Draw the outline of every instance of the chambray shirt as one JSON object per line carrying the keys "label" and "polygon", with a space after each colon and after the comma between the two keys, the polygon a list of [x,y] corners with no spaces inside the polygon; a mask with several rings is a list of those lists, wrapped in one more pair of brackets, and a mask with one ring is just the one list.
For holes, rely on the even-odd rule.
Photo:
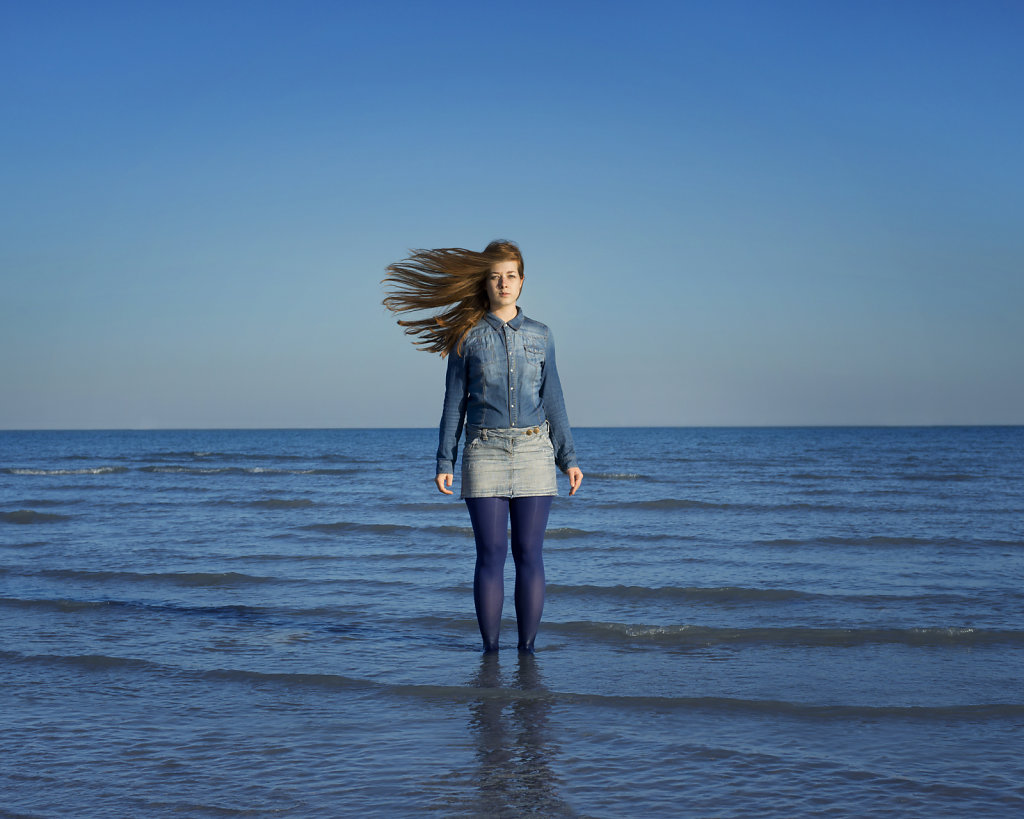
{"label": "chambray shirt", "polygon": [[555,350],[551,332],[546,325],[528,318],[517,307],[517,315],[506,323],[490,312],[467,333],[460,353],[453,349],[448,356],[445,397],[439,432],[436,474],[453,473],[462,427],[496,429],[536,427],[548,421],[557,466],[564,472],[578,464],[555,362]]}

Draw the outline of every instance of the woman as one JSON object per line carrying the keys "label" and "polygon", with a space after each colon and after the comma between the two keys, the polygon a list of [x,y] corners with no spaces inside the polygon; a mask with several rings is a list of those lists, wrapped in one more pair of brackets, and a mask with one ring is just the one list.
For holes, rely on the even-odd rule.
{"label": "woman", "polygon": [[553,338],[547,326],[527,318],[517,304],[524,280],[523,257],[514,242],[493,241],[480,253],[458,248],[417,251],[402,262],[388,266],[386,281],[392,288],[383,303],[394,312],[448,308],[431,318],[398,321],[408,334],[421,337],[416,346],[448,357],[445,395],[440,426],[435,482],[439,491],[450,496],[459,439],[465,424],[467,443],[463,454],[461,496],[466,501],[474,532],[477,556],[474,578],[474,601],[485,652],[498,650],[502,607],[504,563],[508,549],[507,529],[511,518],[512,551],[516,568],[515,597],[519,651],[532,653],[544,603],[543,539],[552,500],[557,493],[555,465],[568,475],[571,496],[579,489],[583,475],[578,466],[556,367]]}

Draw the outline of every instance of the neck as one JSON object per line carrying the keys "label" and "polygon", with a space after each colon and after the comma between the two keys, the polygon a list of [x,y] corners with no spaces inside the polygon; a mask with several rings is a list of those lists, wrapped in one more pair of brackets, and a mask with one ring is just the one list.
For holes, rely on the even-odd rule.
{"label": "neck", "polygon": [[518,312],[516,304],[502,306],[497,309],[491,310],[492,313],[505,323],[516,317]]}

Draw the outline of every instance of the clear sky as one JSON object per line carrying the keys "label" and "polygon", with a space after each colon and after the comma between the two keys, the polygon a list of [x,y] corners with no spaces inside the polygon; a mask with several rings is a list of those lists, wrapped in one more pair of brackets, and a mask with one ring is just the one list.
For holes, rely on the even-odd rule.
{"label": "clear sky", "polygon": [[482,247],[494,237],[517,240],[526,257],[523,310],[552,327],[573,425],[1024,424],[1024,4],[1015,0],[660,2],[403,2],[3,0],[0,15],[0,428],[434,426],[440,415],[445,361],[415,350],[380,303],[385,265],[420,247]]}

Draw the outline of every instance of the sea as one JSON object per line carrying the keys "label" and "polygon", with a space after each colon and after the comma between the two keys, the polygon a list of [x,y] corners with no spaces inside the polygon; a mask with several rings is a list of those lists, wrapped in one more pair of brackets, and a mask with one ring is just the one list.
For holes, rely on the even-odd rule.
{"label": "sea", "polygon": [[1024,427],[874,428],[580,428],[574,431],[584,482],[572,498],[563,476],[545,540],[547,598],[535,656],[516,652],[511,557],[507,563],[502,652],[482,655],[472,600],[474,544],[465,505],[433,486],[435,429],[0,431],[0,815],[7,817],[943,817],[1024,817]]}

